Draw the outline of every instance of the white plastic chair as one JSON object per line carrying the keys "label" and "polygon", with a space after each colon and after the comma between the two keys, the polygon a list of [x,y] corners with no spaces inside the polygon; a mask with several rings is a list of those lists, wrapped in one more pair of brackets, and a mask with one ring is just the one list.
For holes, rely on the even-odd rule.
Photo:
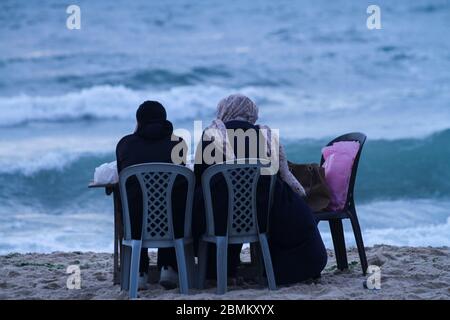
{"label": "white plastic chair", "polygon": [[[266,233],[260,233],[257,218],[257,187],[261,169],[264,167],[262,159],[239,159],[211,166],[202,174],[202,185],[205,204],[206,218],[206,234],[200,239],[199,248],[199,266],[198,285],[200,289],[204,288],[207,262],[207,243],[214,243],[217,248],[217,294],[224,294],[227,289],[227,258],[228,244],[235,244],[250,243],[253,248],[259,243],[262,256],[257,255],[257,264],[263,260],[270,291],[275,290],[276,286],[267,237]],[[213,208],[210,186],[211,179],[220,173],[225,179],[228,190],[228,221],[226,236],[216,236],[215,231]],[[270,212],[276,174],[271,176],[268,206]]]}
{"label": "white plastic chair", "polygon": [[[181,293],[188,294],[189,288],[193,287],[194,277],[194,257],[193,240],[191,234],[192,209],[195,177],[193,172],[185,167],[177,165],[164,163],[150,163],[131,166],[123,169],[119,176],[120,197],[122,201],[124,228],[123,248],[121,269],[122,277],[122,290],[129,290],[129,298],[137,298],[137,292],[141,248],[163,248],[174,247],[176,252],[180,289]],[[143,205],[143,215],[141,239],[131,239],[131,228],[126,185],[127,180],[133,176],[137,177],[142,191]],[[183,176],[188,182],[184,226],[184,237],[176,239],[174,234],[172,204],[172,191],[177,176]]]}

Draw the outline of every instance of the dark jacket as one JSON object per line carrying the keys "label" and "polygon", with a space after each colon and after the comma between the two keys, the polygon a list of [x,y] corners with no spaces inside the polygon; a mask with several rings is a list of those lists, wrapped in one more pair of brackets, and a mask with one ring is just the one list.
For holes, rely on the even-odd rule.
{"label": "dark jacket", "polygon": [[[228,201],[228,191],[224,178],[218,174],[211,180],[211,186],[216,234],[225,236],[227,223]],[[253,157],[258,159],[259,149],[259,128],[245,121],[234,120],[225,123],[226,129],[241,129],[245,132],[248,130],[255,130],[257,144],[256,151],[256,155],[250,154],[249,139],[245,141],[245,158]],[[196,178],[196,194],[195,201],[198,206],[196,207],[204,216],[203,198],[203,194],[201,186],[201,178],[204,171],[211,166],[203,162],[195,164],[194,171]],[[265,228],[267,216],[267,197],[261,196],[258,199],[258,218],[260,228]],[[268,195],[270,181],[267,176],[261,176],[258,186],[258,194],[263,195]],[[212,142],[202,140],[202,147],[197,149],[197,152],[202,151]],[[234,154],[237,155],[237,139],[235,139],[234,146]],[[200,225],[202,230],[194,230],[194,233],[204,232],[204,225]]]}
{"label": "dark jacket", "polygon": [[135,133],[123,137],[118,143],[116,149],[117,164],[119,173],[124,168],[133,165],[151,162],[157,162],[172,163],[171,156],[172,148],[180,142],[185,143],[180,137],[175,141],[171,140],[173,128],[170,122],[166,121],[167,122],[157,122],[148,124],[140,128],[139,127]]}
{"label": "dark jacket", "polygon": [[[116,150],[117,165],[119,173],[125,168],[133,165],[153,162],[172,163],[171,155],[173,147],[180,143],[185,143],[181,138],[177,138],[176,141],[172,141],[173,128],[171,123],[167,121],[157,121],[138,128],[136,132],[122,138],[117,145]],[[127,182],[127,192],[132,228],[132,235],[135,239],[140,238],[140,226],[142,222],[142,193],[138,182],[135,177],[131,177]],[[174,216],[183,217],[185,204],[186,190],[186,184],[183,178],[177,178],[175,183],[172,201]],[[182,223],[175,223],[175,232],[178,236],[182,236]],[[186,155],[180,154],[185,158]]]}
{"label": "dark jacket", "polygon": [[[267,220],[267,199],[270,179],[266,176],[262,176],[258,185],[258,197],[257,201],[258,221],[260,230],[266,230],[266,222],[269,221],[269,243],[276,280],[278,284],[294,283],[318,276],[325,266],[327,261],[327,253],[318,230],[316,222],[310,209],[302,198],[297,194],[280,178],[278,173],[276,180],[273,207]],[[222,235],[226,234],[227,218],[227,190],[224,179],[219,177],[211,184],[216,233]],[[196,192],[196,211],[197,219],[204,221],[204,215],[203,194],[200,186],[202,173],[210,166],[204,163],[195,165],[196,180],[198,185]],[[229,129],[241,129],[245,130],[252,129],[258,130],[258,127],[244,121],[231,121],[224,124]],[[239,261],[238,252],[230,255],[231,261],[229,267],[234,267]],[[194,234],[204,233],[204,222],[198,226],[199,230],[193,230]],[[202,142],[202,151],[211,142]],[[250,146],[245,145],[246,155]]]}
{"label": "dark jacket", "polygon": [[[196,180],[196,190],[194,200],[193,223],[192,231],[195,241],[206,232],[206,219],[201,181],[201,177],[204,172],[210,165],[203,162],[197,163],[198,153],[203,151],[212,142],[203,140],[197,149],[196,162],[194,169]],[[211,180],[211,192],[212,196],[216,235],[226,235],[228,212],[228,194],[225,180],[222,176],[218,175]],[[242,245],[229,245],[228,256],[228,276],[235,276],[240,259],[240,254]],[[207,278],[213,278],[216,276],[216,258],[215,247],[210,246],[208,258]],[[225,123],[226,129],[241,129],[245,131],[251,129],[258,131],[258,127],[244,121],[230,121]],[[266,176],[258,182],[258,190],[260,194],[268,193],[269,184]],[[258,215],[261,228],[265,228],[265,224],[267,213],[264,218],[264,212],[267,212],[267,206],[263,209],[258,202]],[[245,157],[249,157],[250,151],[248,142],[247,140],[245,150]],[[234,153],[237,154],[237,144],[235,143],[235,148]],[[264,197],[261,197],[263,203],[265,203]]]}

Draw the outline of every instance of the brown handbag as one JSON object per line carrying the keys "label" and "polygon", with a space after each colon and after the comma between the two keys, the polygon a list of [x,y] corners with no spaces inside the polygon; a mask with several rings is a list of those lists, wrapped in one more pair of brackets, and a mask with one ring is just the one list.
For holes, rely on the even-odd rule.
{"label": "brown handbag", "polygon": [[323,210],[328,207],[330,200],[330,192],[325,179],[325,170],[319,165],[315,163],[307,164],[299,164],[293,163],[288,161],[289,169],[296,178],[301,184],[304,188],[306,193],[306,201],[308,205],[309,205],[313,212],[317,212]]}

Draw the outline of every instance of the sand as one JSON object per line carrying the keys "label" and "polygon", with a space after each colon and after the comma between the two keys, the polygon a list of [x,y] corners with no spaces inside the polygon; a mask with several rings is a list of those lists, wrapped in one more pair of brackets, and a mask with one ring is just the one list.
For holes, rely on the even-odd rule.
{"label": "sand", "polygon": [[[165,290],[157,284],[151,284],[149,290],[138,292],[141,299],[353,299],[450,299],[450,248],[446,247],[437,248],[431,247],[401,247],[378,245],[367,249],[369,264],[379,266],[381,271],[381,290],[370,290],[363,287],[366,277],[362,275],[356,249],[349,249],[349,270],[343,271],[336,270],[336,266],[332,251],[329,251],[329,261],[320,279],[290,286],[281,287],[275,291],[269,291],[260,285],[240,279],[231,286],[226,294],[221,296],[216,295],[213,285],[202,291],[194,290],[190,296],[180,295],[177,289]],[[0,256],[0,299],[127,299],[127,294],[120,291],[119,285],[112,285],[112,254],[88,252],[56,252],[49,254],[12,254]],[[70,264],[80,266],[81,276],[81,289],[68,289],[66,284],[69,275],[65,272]],[[242,258],[245,262],[249,258],[248,250],[244,250]],[[155,254],[151,253],[151,262],[155,263]]]}

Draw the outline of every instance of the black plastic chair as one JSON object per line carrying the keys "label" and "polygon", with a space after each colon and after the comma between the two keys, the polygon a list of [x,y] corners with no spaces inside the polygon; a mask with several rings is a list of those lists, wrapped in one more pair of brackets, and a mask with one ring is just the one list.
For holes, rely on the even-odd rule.
{"label": "black plastic chair", "polygon": [[[329,146],[336,142],[343,141],[355,141],[359,142],[360,146],[354,162],[350,179],[346,202],[346,203],[343,209],[339,211],[326,211],[316,212],[315,215],[317,221],[329,221],[338,270],[343,270],[348,268],[347,256],[344,235],[342,220],[345,219],[350,219],[357,246],[363,273],[365,276],[368,265],[360,225],[357,216],[354,199],[354,189],[360,155],[367,137],[363,133],[355,133],[349,133],[336,138],[326,145]],[[325,162],[322,155],[321,161],[321,165]]]}

